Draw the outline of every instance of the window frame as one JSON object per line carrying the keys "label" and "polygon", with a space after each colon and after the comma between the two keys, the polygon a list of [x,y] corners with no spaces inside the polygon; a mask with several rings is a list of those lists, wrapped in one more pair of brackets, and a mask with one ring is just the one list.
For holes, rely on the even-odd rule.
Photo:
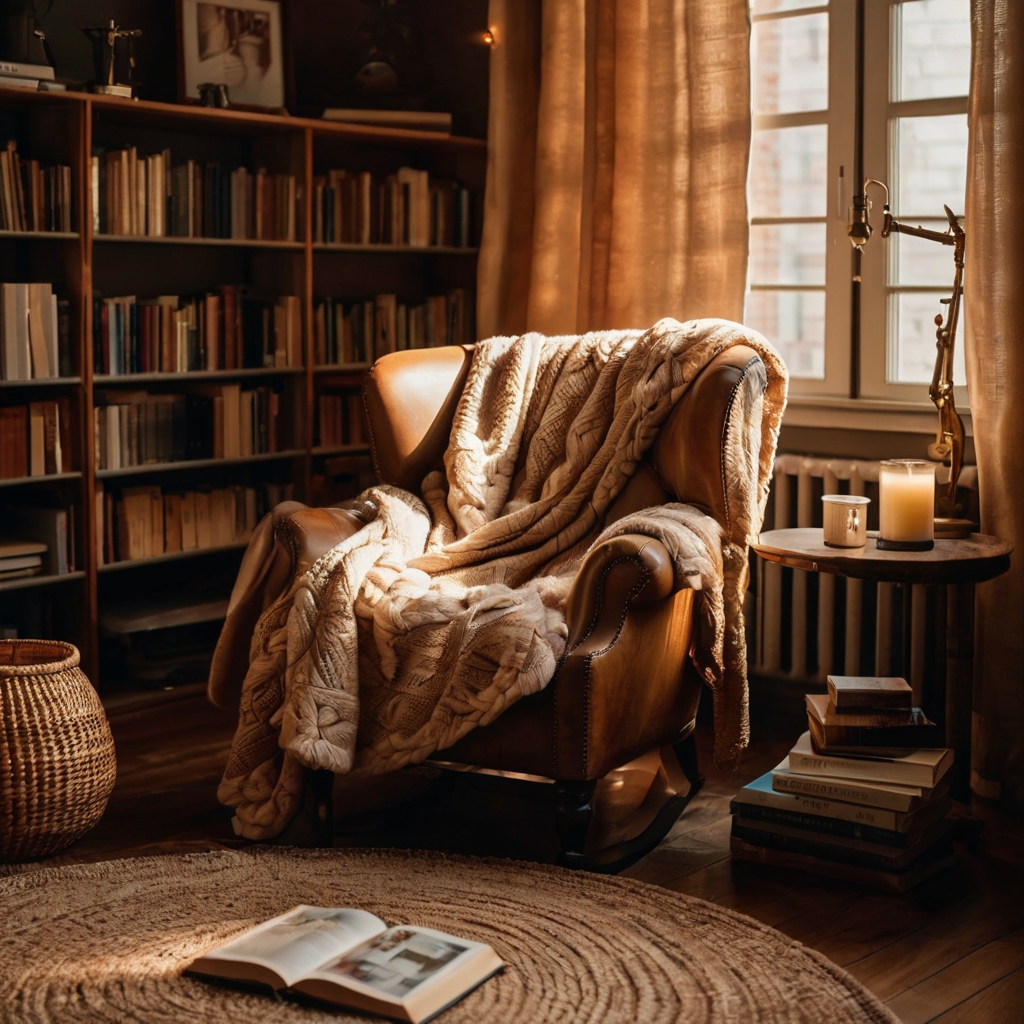
{"label": "window frame", "polygon": [[[823,110],[776,114],[756,114],[751,96],[752,130],[824,124],[827,128],[825,213],[823,217],[750,217],[750,226],[802,223],[824,223],[826,228],[825,281],[822,286],[754,284],[748,276],[747,296],[756,291],[824,291],[825,299],[824,378],[791,378],[789,388],[791,396],[844,397],[851,396],[852,306],[852,248],[846,234],[847,209],[852,199],[852,169],[854,161],[856,52],[850,43],[856,32],[856,3],[835,2],[761,13],[751,12],[751,33],[756,24],[824,13],[828,15],[828,107]],[[752,75],[752,89],[757,87]]]}
{"label": "window frame", "polygon": [[[897,17],[899,5],[913,0],[864,0],[864,102],[863,161],[865,177],[884,181],[890,188],[896,218],[902,218],[897,206],[895,185],[896,119],[901,117],[967,114],[968,96],[892,101],[893,85],[898,72]],[[860,398],[910,402],[928,400],[927,383],[890,383],[890,371],[896,358],[892,296],[902,291],[935,294],[935,313],[944,309],[938,299],[950,296],[954,270],[951,247],[949,251],[949,284],[930,286],[894,286],[892,271],[893,241],[880,239],[882,190],[874,189],[868,194],[873,204],[870,218],[876,234],[863,250],[861,269],[860,324],[860,376],[858,394]],[[969,409],[966,382],[960,379],[954,386],[954,399],[959,410]],[[955,342],[962,352],[965,335],[965,295]],[[923,211],[907,211],[912,224]],[[942,218],[942,210],[935,210],[936,219]]]}

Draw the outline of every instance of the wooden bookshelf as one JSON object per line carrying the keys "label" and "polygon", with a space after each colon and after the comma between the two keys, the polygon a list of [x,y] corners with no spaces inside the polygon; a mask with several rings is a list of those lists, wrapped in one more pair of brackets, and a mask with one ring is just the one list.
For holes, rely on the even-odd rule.
{"label": "wooden bookshelf", "polygon": [[[345,124],[298,117],[70,93],[40,93],[0,87],[0,129],[17,140],[19,155],[72,167],[72,231],[0,231],[0,281],[49,281],[70,303],[71,376],[0,383],[0,405],[24,405],[48,395],[68,396],[73,413],[72,447],[62,473],[0,480],[0,504],[50,504],[73,508],[75,572],[0,581],[0,623],[78,644],[84,669],[106,698],[122,699],[124,682],[106,669],[104,613],[153,595],[178,594],[204,608],[221,608],[246,545],[236,543],[105,563],[95,544],[97,491],[151,483],[170,490],[293,484],[296,499],[316,503],[324,494],[325,467],[334,455],[370,468],[366,444],[316,446],[316,403],[321,389],[356,388],[369,363],[315,366],[314,308],[326,296],[353,303],[391,292],[407,303],[422,303],[426,296],[458,288],[475,289],[477,247],[313,243],[313,179],[335,166],[384,174],[406,165],[428,170],[432,176],[460,181],[482,201],[486,153],[484,140],[417,131]],[[92,341],[93,295],[192,295],[215,291],[222,285],[241,285],[260,296],[299,295],[302,323],[302,367],[253,367],[169,373],[95,374]],[[89,161],[94,151],[135,145],[141,155],[170,149],[175,162],[186,159],[295,175],[297,190],[296,241],[108,234],[94,233]],[[277,452],[227,459],[201,459],[100,470],[95,467],[94,410],[98,393],[139,388],[157,393],[234,381],[279,389],[282,410]],[[170,618],[181,627],[191,619],[185,611]]]}

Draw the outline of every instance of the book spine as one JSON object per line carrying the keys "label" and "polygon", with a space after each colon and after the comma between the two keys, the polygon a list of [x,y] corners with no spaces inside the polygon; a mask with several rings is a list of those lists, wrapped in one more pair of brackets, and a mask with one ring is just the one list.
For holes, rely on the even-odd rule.
{"label": "book spine", "polygon": [[809,854],[823,859],[891,871],[901,870],[907,863],[906,851],[894,851],[891,855],[867,852],[825,842],[817,841],[810,837],[797,837],[748,826],[733,820],[732,835],[751,844],[798,853]]}
{"label": "book spine", "polygon": [[793,751],[790,755],[789,762],[790,771],[797,773],[897,784],[930,787],[934,784],[931,766],[904,762],[816,756]]}
{"label": "book spine", "polygon": [[907,847],[909,834],[889,829],[879,828],[849,820],[825,817],[783,810],[734,800],[730,805],[730,813],[740,815],[748,820],[779,824],[816,833],[860,840],[898,848]]}
{"label": "book spine", "polygon": [[773,789],[780,791],[820,797],[897,811],[905,812],[911,809],[914,798],[909,794],[860,787],[847,781],[832,781],[825,779],[787,775],[773,775]]}

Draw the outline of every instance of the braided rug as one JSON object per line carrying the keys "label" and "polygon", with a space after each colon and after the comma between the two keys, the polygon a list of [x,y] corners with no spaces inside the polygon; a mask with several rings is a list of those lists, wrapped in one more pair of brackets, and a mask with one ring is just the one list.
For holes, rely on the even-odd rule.
{"label": "braided rug", "polygon": [[441,1016],[444,1024],[685,1022],[689,1024],[898,1022],[859,982],[821,955],[751,919],[704,902],[639,882],[520,863],[388,851],[259,849],[231,851],[146,858],[36,870],[0,879],[0,1019],[6,1023],[63,1021],[206,1022],[367,1021],[357,1017],[182,977],[184,965],[202,952],[299,903],[368,909],[390,924],[411,923],[490,943],[509,966]]}

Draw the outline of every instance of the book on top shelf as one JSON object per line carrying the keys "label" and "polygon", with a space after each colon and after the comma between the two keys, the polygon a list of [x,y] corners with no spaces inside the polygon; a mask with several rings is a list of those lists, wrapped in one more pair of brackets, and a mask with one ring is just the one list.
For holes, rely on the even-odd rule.
{"label": "book on top shelf", "polygon": [[358,909],[331,909],[301,905],[250,930],[192,962],[186,970],[202,976],[253,983],[297,993],[357,1010],[421,1024],[450,1006],[502,969],[505,965],[490,946],[426,928],[403,925],[389,927],[374,915]]}
{"label": "book on top shelf", "polygon": [[0,229],[17,232],[70,232],[72,228],[71,189],[71,167],[66,165],[43,166],[35,159],[21,159],[15,141],[11,140],[0,153]]}

